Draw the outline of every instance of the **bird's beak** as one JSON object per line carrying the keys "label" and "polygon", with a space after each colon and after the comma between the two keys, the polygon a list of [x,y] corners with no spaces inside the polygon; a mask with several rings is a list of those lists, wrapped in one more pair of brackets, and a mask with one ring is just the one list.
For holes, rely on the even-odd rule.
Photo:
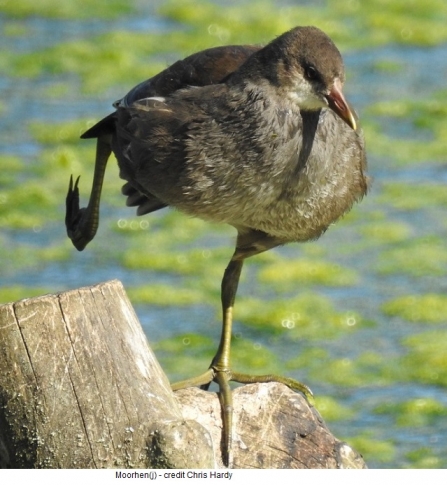
{"label": "bird's beak", "polygon": [[355,131],[357,127],[357,122],[355,114],[344,97],[342,91],[342,87],[341,82],[337,77],[330,92],[326,96],[327,101],[330,108],[343,120]]}

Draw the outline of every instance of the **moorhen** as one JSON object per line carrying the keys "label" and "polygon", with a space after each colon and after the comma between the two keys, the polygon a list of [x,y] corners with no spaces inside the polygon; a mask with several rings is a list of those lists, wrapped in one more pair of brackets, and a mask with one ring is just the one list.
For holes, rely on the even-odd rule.
{"label": "moorhen", "polygon": [[79,209],[78,181],[71,178],[67,198],[66,224],[68,235],[80,252],[95,235],[99,221],[99,206],[103,177],[108,158],[113,150],[118,161],[121,177],[127,181],[123,188],[129,206],[137,206],[138,216],[169,206],[205,220],[230,224],[237,229],[236,249],[223,276],[221,294],[223,313],[223,326],[219,347],[209,369],[203,375],[172,385],[173,390],[196,385],[207,388],[211,381],[217,382],[223,413],[223,462],[230,465],[232,414],[231,380],[243,383],[278,381],[310,396],[310,390],[304,384],[279,376],[254,376],[234,372],[230,365],[230,347],[234,301],[244,260],[249,257],[290,242],[316,239],[365,195],[368,183],[363,135],[357,124],[357,117],[343,96],[342,89],[345,78],[342,57],[330,38],[316,27],[296,27],[264,46],[225,46],[204,50],[177,62],[159,74],[135,87],[123,98],[114,104],[115,111],[84,133],[81,138],[97,138],[97,151],[93,186],[87,208]]}

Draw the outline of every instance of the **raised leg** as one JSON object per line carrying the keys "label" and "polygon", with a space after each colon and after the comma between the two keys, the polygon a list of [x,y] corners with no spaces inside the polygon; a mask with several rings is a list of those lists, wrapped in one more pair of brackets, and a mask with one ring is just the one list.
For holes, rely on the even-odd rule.
{"label": "raised leg", "polygon": [[111,134],[106,134],[98,136],[97,145],[94,176],[90,198],[87,208],[79,208],[79,188],[78,190],[79,176],[73,184],[73,178],[71,175],[66,201],[66,216],[65,221],[68,235],[76,249],[82,251],[86,246],[95,236],[99,223],[99,210],[100,200],[106,165],[111,152]]}

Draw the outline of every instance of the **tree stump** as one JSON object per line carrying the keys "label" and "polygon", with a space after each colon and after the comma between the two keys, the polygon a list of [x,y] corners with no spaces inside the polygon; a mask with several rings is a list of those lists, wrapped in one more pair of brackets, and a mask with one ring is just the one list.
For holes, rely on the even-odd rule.
{"label": "tree stump", "polygon": [[[167,379],[150,348],[140,324],[120,282],[115,280],[94,286],[21,301],[0,306],[0,467],[18,468],[221,468],[221,422],[220,405],[216,394],[193,388],[172,393]],[[302,396],[279,384],[244,385],[234,391],[233,467],[241,468],[362,468],[366,465],[357,453],[331,435],[318,413]]]}

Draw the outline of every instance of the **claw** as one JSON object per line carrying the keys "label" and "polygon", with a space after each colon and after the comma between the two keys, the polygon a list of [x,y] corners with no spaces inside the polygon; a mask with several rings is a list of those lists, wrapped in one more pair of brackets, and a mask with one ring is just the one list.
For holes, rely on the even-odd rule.
{"label": "claw", "polygon": [[67,232],[70,238],[73,231],[76,220],[76,217],[79,212],[79,196],[78,183],[80,178],[79,175],[73,187],[73,177],[71,174],[68,191],[66,199],[66,212],[65,223],[67,228]]}
{"label": "claw", "polygon": [[66,213],[65,222],[68,236],[71,240],[74,246],[80,251],[82,251],[94,236],[89,229],[89,219],[87,210],[84,208],[80,209],[79,204],[79,192],[78,185],[80,177],[78,176],[74,184],[73,183],[73,175],[70,178],[69,186],[66,198]]}

